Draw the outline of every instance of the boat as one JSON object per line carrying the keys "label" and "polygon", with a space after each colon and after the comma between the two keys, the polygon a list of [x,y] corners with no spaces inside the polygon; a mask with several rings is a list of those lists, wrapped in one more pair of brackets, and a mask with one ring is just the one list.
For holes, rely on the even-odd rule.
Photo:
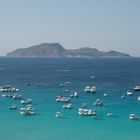
{"label": "boat", "polygon": [[91,79],[94,79],[96,77],[94,76],[90,76]]}
{"label": "boat", "polygon": [[35,113],[35,112],[28,108],[20,108],[20,114],[23,115],[34,115]]}
{"label": "boat", "polygon": [[91,86],[86,86],[84,90],[86,93],[95,93],[96,91],[96,87],[95,86],[89,87]]}
{"label": "boat", "polygon": [[23,99],[22,95],[14,94],[13,97],[13,99]]}
{"label": "boat", "polygon": [[134,89],[136,91],[140,91],[140,86],[135,86]]}
{"label": "boat", "polygon": [[68,103],[70,104],[64,104],[63,107],[65,109],[72,109],[72,104]]}
{"label": "boat", "polygon": [[128,91],[127,92],[127,96],[132,96],[133,94],[134,93],[130,90]]}
{"label": "boat", "polygon": [[107,113],[107,117],[108,115],[109,117],[113,115],[113,114],[114,113],[111,112]]}
{"label": "boat", "polygon": [[93,104],[96,106],[103,106],[103,102],[99,99],[97,99]]}
{"label": "boat", "polygon": [[70,102],[70,98],[69,98],[62,96],[57,96],[56,99],[57,102],[68,103]]}
{"label": "boat", "polygon": [[138,120],[139,118],[134,114],[130,114],[129,117],[130,120]]}
{"label": "boat", "polygon": [[71,94],[70,97],[73,97],[78,98],[79,96],[77,92],[75,92]]}
{"label": "boat", "polygon": [[61,118],[62,116],[63,115],[59,112],[56,112],[56,118]]}
{"label": "boat", "polygon": [[27,99],[25,100],[21,100],[21,104],[32,104],[32,99]]}
{"label": "boat", "polygon": [[96,111],[95,110],[87,109],[80,108],[79,107],[78,112],[79,115],[88,116],[96,116]]}
{"label": "boat", "polygon": [[140,95],[138,98],[138,101],[140,101]]}
{"label": "boat", "polygon": [[123,95],[120,97],[123,99],[127,98]]}
{"label": "boat", "polygon": [[104,97],[108,97],[109,95],[106,93],[103,94]]}
{"label": "boat", "polygon": [[16,106],[16,105],[12,105],[10,108],[10,110],[14,110],[19,108]]}

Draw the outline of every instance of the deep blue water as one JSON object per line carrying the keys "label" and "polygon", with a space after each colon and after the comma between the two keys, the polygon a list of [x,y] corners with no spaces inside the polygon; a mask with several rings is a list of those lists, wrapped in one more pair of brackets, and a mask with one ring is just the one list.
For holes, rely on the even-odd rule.
{"label": "deep blue water", "polygon": [[[138,116],[140,116],[140,104],[137,100],[137,97],[140,96],[140,92],[136,92],[133,96],[123,99],[119,98],[122,94],[126,94],[127,90],[132,89],[136,85],[140,85],[140,58],[122,59],[83,59],[41,58],[0,58],[0,84],[2,85],[9,84],[20,89],[20,92],[24,97],[33,99],[33,107],[37,110],[35,116],[21,116],[18,110],[10,110],[8,109],[11,104],[16,104],[21,108],[20,102],[16,100],[0,97],[0,139],[7,140],[16,139],[25,140],[75,140],[79,139],[84,140],[86,139],[91,140],[116,140],[120,139],[135,140],[140,140],[140,121],[130,121],[128,117],[130,113],[134,113]],[[73,110],[64,110],[61,103],[56,103],[55,96],[60,95],[69,96],[70,92],[64,93],[62,90],[66,88],[59,88],[59,84],[64,82],[69,81],[72,83],[65,87],[71,91],[78,91],[80,98],[71,100],[74,106]],[[78,116],[77,109],[81,106],[83,102],[88,102],[88,108],[96,109],[99,117],[99,120]],[[88,85],[95,85],[97,88],[97,93],[93,95],[84,94],[84,87]],[[98,98],[104,101],[104,106],[98,107],[93,106],[93,101]],[[62,112],[63,116],[61,119],[57,119],[54,114],[58,111]],[[111,117],[105,116],[107,112],[111,112],[115,115]],[[35,84],[39,82],[44,83],[40,88]],[[103,97],[102,93],[108,93],[109,97]],[[92,75],[94,75],[95,79],[88,78]],[[31,83],[31,86],[26,86],[27,83]]]}

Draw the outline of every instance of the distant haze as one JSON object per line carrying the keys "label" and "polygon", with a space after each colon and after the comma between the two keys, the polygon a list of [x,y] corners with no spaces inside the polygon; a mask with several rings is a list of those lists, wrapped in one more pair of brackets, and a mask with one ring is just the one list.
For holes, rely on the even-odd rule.
{"label": "distant haze", "polygon": [[100,50],[105,51],[114,50],[130,54],[133,56],[140,56],[140,20],[139,16],[140,12],[140,0],[1,0],[0,5],[0,55],[3,56],[7,53],[18,48],[23,48],[31,46],[37,44],[47,42],[58,42],[62,44],[66,49],[74,49],[84,47],[89,47],[96,48]]}

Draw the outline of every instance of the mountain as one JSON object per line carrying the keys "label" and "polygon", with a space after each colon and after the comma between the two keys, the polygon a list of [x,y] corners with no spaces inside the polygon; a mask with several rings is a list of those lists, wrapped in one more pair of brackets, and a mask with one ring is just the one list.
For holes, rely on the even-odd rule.
{"label": "mountain", "polygon": [[130,57],[130,55],[128,54],[123,53],[119,52],[113,50],[108,52],[99,51],[98,49],[86,47],[84,48],[69,50],[65,49],[61,44],[57,43],[43,43],[38,45],[37,45],[29,47],[30,48],[23,48],[17,49],[14,51],[7,54],[8,57],[82,57],[86,58],[101,57]]}

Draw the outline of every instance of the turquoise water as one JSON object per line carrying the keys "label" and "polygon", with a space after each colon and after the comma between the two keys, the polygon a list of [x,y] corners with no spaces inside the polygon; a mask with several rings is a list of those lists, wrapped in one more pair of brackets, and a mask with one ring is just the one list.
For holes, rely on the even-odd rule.
{"label": "turquoise water", "polygon": [[[137,100],[137,97],[140,96],[140,92],[136,92],[133,96],[122,99],[119,97],[131,88],[132,90],[135,85],[140,85],[140,59],[69,59],[63,59],[39,58],[41,59],[33,58],[0,58],[0,82],[2,85],[9,84],[15,87],[20,88],[20,92],[24,97],[33,99],[33,107],[37,110],[35,116],[21,116],[18,110],[9,110],[10,104],[16,104],[21,107],[20,101],[2,97],[0,97],[0,139],[7,140],[18,140],[16,139],[25,140],[67,140],[75,140],[79,139],[84,140],[86,139],[91,140],[119,140],[123,139],[132,140],[140,140],[140,121],[130,121],[128,117],[130,113],[134,113],[138,116],[140,116],[140,104]],[[72,110],[64,110],[61,103],[56,103],[55,96],[60,95],[70,96],[70,92],[63,92],[64,88],[60,88],[59,84],[67,81],[72,82],[65,88],[71,91],[77,91],[81,98],[71,99],[74,107]],[[76,110],[81,106],[83,102],[88,102],[88,108],[96,109],[99,119],[94,119],[86,117],[79,117]],[[97,93],[93,95],[84,94],[84,87],[87,85],[95,85],[97,88]],[[93,102],[98,98],[104,101],[104,106],[98,107],[93,106]],[[63,116],[61,119],[57,119],[54,114],[58,111],[62,112]],[[105,116],[107,112],[111,112],[115,115],[111,117]],[[43,82],[43,86],[39,87],[35,85],[39,82]],[[108,93],[109,97],[103,97],[102,93]],[[90,75],[95,75],[95,79],[90,79]],[[31,86],[27,86],[25,85],[30,82]]]}

